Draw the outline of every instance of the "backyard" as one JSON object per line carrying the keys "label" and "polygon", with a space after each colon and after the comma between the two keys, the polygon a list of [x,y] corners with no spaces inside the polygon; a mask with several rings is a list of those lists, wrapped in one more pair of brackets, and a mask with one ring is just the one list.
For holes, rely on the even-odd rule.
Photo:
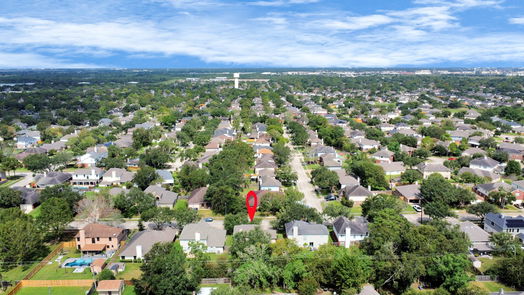
{"label": "backyard", "polygon": [[[51,295],[84,295],[86,291],[88,291],[90,287],[23,287],[16,295],[40,295],[44,294]],[[129,295],[135,294],[134,293],[123,293]]]}
{"label": "backyard", "polygon": [[[77,253],[75,249],[67,249],[63,253],[56,256],[52,260],[33,276],[32,280],[56,280],[79,279],[93,279],[93,276],[88,266],[82,273],[72,273],[76,268],[61,268],[60,266],[66,259],[71,258],[79,258],[81,253]],[[62,259],[55,261],[61,255],[63,255]]]}
{"label": "backyard", "polygon": [[140,269],[141,263],[131,263],[125,262],[125,269],[124,271],[117,274],[116,277],[117,279],[130,280],[134,278],[138,279],[141,275],[141,271]]}

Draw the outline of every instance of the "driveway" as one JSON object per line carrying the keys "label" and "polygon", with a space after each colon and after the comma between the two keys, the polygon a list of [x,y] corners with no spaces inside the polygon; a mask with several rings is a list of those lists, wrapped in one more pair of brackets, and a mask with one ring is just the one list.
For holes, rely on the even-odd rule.
{"label": "driveway", "polygon": [[293,170],[297,173],[298,179],[296,184],[299,191],[304,194],[304,203],[310,207],[315,208],[318,212],[322,212],[322,200],[316,196],[315,190],[314,186],[310,183],[310,178],[307,174],[302,164],[304,160],[302,155],[299,151],[292,150],[291,159],[290,164]]}
{"label": "driveway", "polygon": [[33,178],[32,173],[30,172],[18,172],[14,175],[21,176],[25,177],[24,178],[17,182],[12,184],[10,187],[24,187],[28,185],[32,182]]}

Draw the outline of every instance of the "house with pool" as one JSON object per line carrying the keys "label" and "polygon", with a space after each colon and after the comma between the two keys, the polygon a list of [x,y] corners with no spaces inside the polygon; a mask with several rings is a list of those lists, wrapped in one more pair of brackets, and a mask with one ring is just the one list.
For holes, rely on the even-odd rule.
{"label": "house with pool", "polygon": [[126,240],[127,231],[121,228],[113,227],[106,225],[93,223],[87,225],[78,232],[75,237],[76,245],[77,249],[81,251],[83,255],[90,256],[102,254],[109,252],[115,252],[120,246],[122,241]]}

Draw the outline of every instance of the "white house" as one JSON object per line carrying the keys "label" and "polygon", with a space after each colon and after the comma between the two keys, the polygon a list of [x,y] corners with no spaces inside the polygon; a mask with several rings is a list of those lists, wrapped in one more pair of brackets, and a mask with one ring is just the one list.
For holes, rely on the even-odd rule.
{"label": "white house", "polygon": [[303,221],[296,221],[289,222],[285,224],[286,235],[288,239],[294,240],[297,245],[301,247],[308,247],[312,249],[316,249],[320,246],[328,243],[329,237],[329,232],[326,226],[320,224],[310,223]]}
{"label": "white house", "polygon": [[359,216],[355,217],[351,220],[345,217],[341,216],[334,221],[333,225],[333,229],[336,236],[340,245],[349,248],[353,243],[359,242],[363,240],[369,235],[368,224],[367,220],[363,217]]}
{"label": "white house", "polygon": [[181,245],[185,253],[189,253],[191,249],[189,244],[195,242],[197,243],[201,243],[207,247],[206,253],[216,253],[218,254],[223,253],[226,237],[226,230],[217,229],[204,222],[199,223],[187,224],[182,231],[179,238],[180,245]]}
{"label": "white house", "polygon": [[493,172],[499,167],[500,163],[497,161],[493,159],[486,156],[485,157],[479,158],[474,159],[470,161],[470,163],[469,167],[473,169],[478,169],[486,171]]}
{"label": "white house", "polygon": [[97,185],[100,181],[104,173],[103,169],[97,167],[78,169],[72,173],[72,177],[71,184],[74,186],[89,187],[93,187]]}

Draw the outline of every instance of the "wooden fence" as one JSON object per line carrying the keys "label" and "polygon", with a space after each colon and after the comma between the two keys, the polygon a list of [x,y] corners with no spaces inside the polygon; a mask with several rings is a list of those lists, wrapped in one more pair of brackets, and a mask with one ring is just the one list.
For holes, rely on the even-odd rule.
{"label": "wooden fence", "polygon": [[22,280],[21,283],[22,287],[89,287],[93,286],[94,280]]}
{"label": "wooden fence", "polygon": [[204,278],[201,280],[201,284],[231,284],[231,279],[229,278]]}
{"label": "wooden fence", "polygon": [[6,295],[13,295],[17,293],[24,285],[23,281],[28,281],[38,272],[52,260],[58,253],[64,249],[64,247],[69,248],[72,242],[74,248],[74,241],[70,241],[66,242],[63,242],[61,243],[47,256],[27,274],[25,275],[23,279],[16,284],[13,288],[6,293]]}

